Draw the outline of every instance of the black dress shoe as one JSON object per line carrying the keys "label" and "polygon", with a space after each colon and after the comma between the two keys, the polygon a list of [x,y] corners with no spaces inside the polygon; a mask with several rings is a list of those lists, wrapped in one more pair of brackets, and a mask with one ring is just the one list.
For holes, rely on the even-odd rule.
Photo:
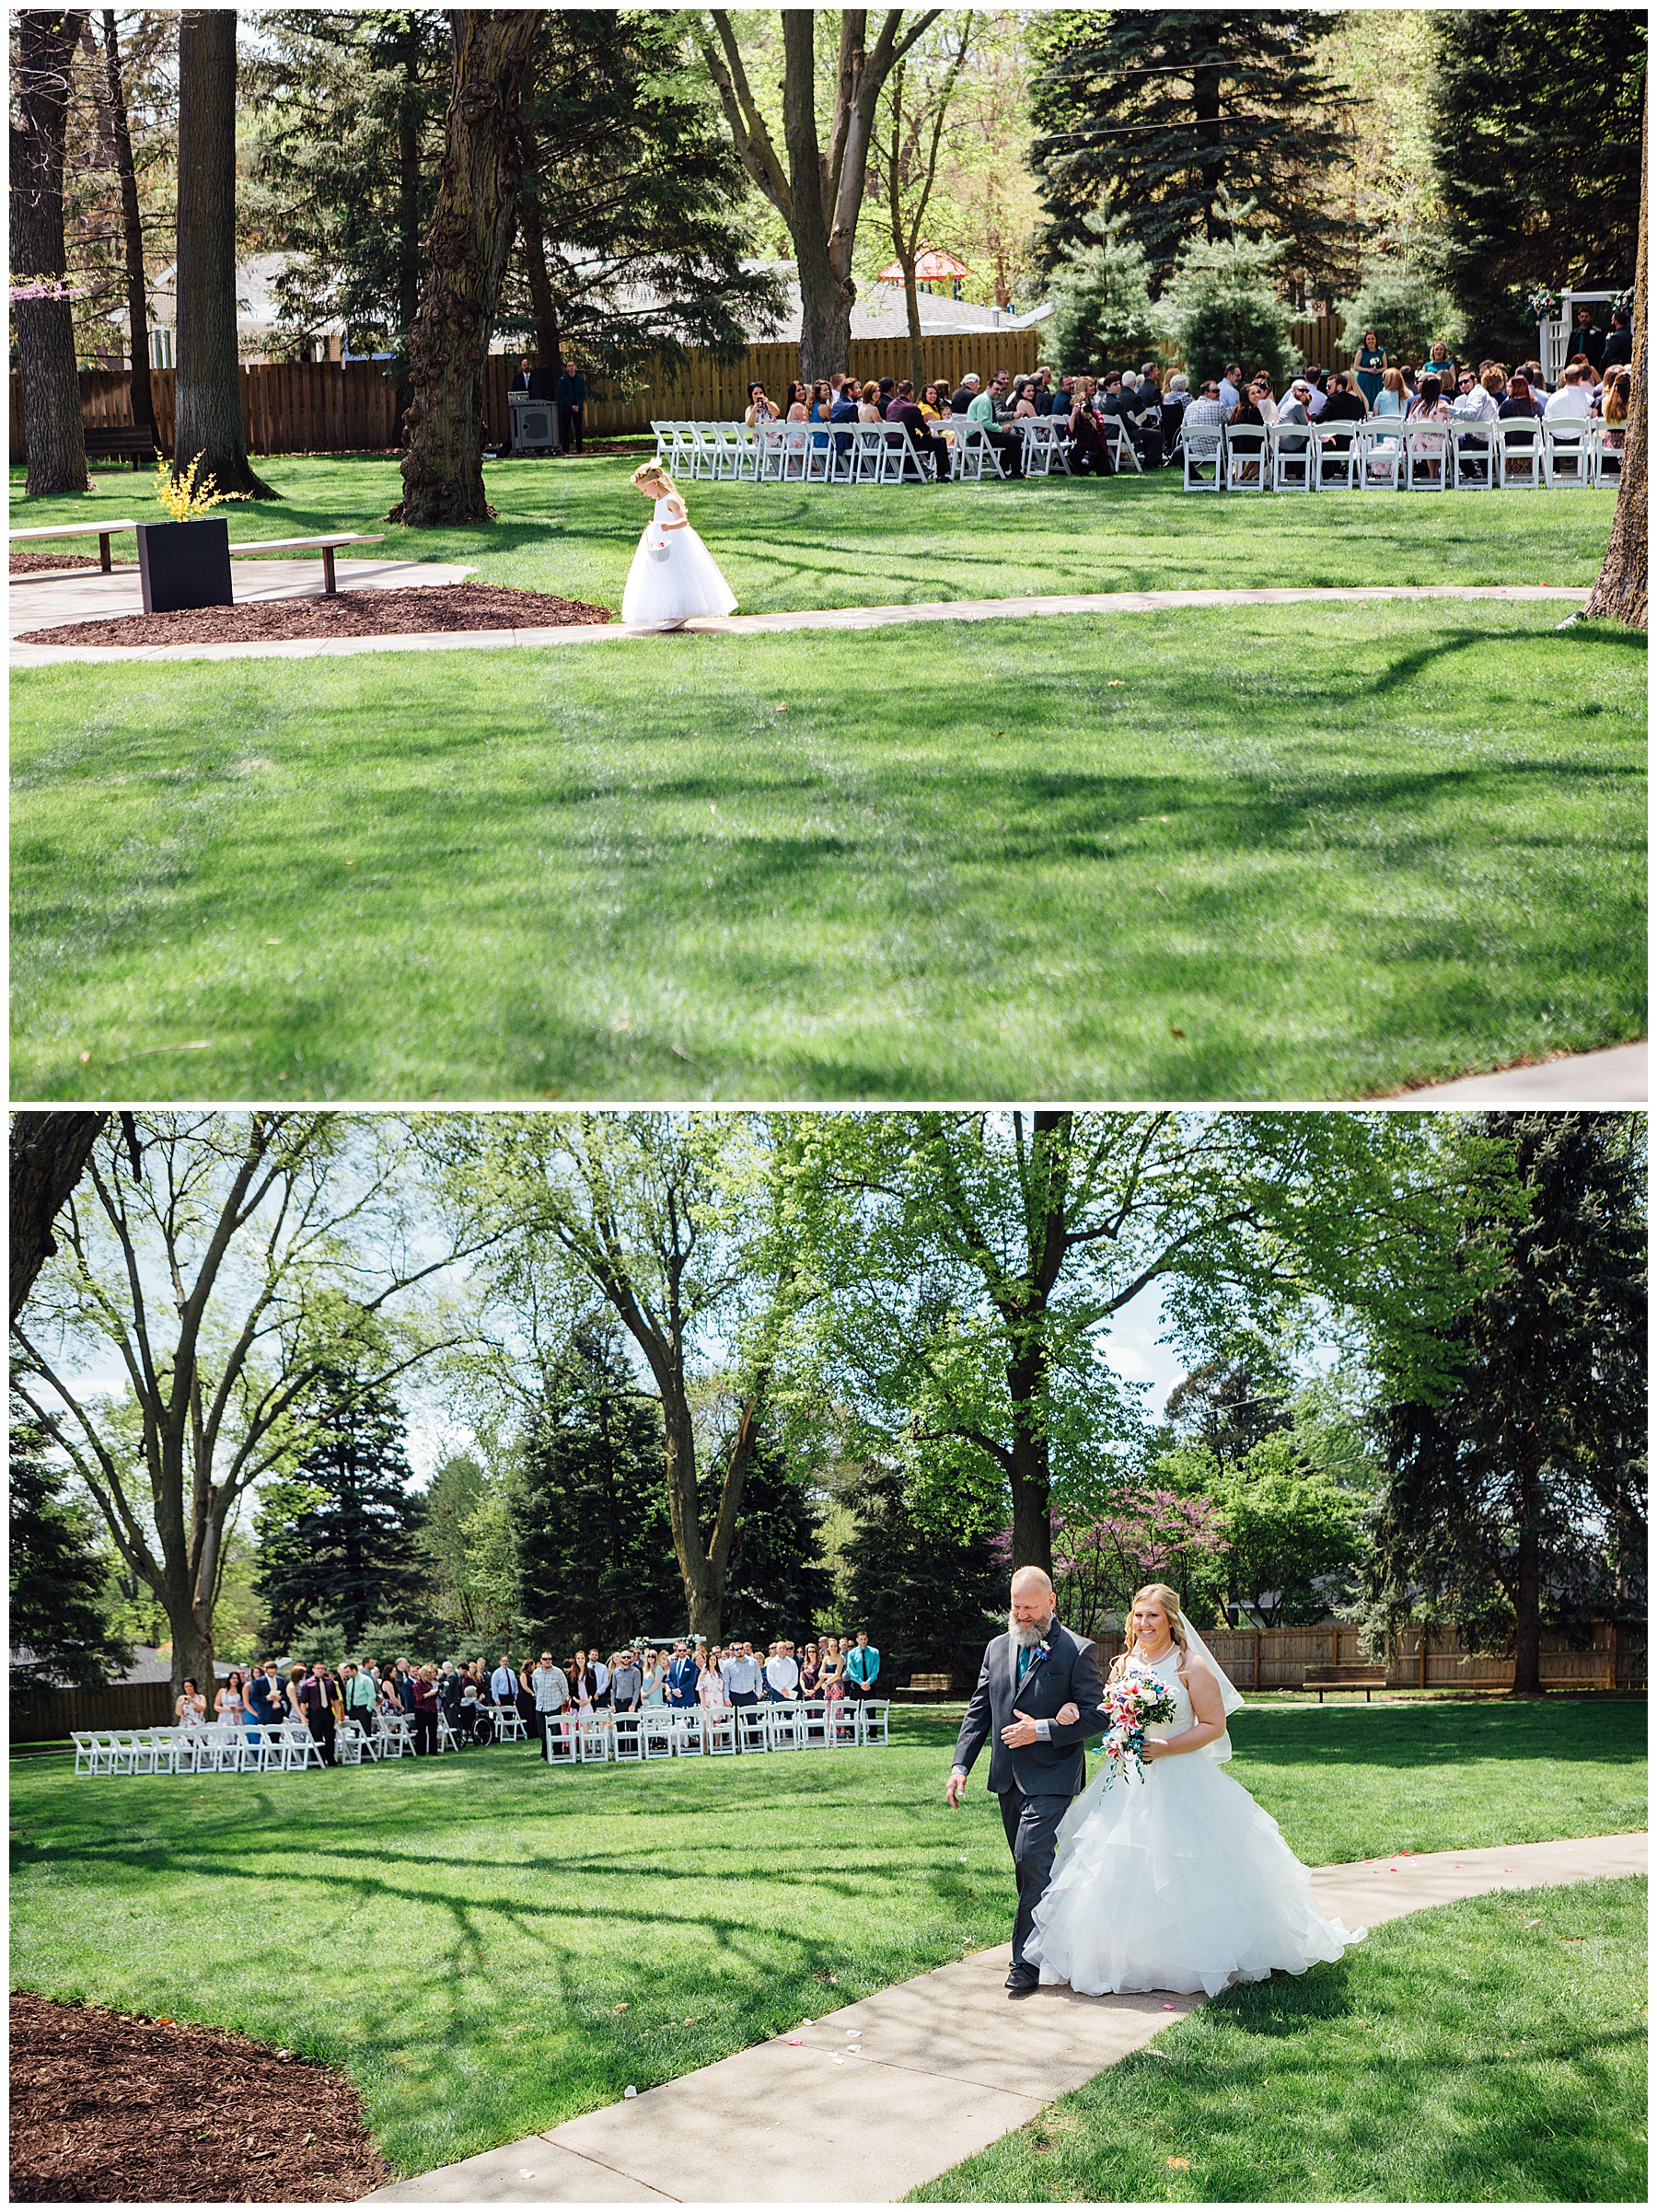
{"label": "black dress shoe", "polygon": [[1039,1977],[1036,1970],[1027,1966],[1015,1964],[1008,1975],[1005,1986],[1012,1998],[1023,1998],[1034,1993],[1039,1985]]}

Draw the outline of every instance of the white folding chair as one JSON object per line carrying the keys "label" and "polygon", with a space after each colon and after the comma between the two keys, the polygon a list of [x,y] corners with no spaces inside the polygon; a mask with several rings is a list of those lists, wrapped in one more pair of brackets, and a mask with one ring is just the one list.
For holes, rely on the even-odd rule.
{"label": "white folding chair", "polygon": [[735,1755],[738,1748],[735,1712],[728,1706],[706,1709],[703,1718],[703,1752],[709,1755]]}
{"label": "white folding chair", "polygon": [[1496,488],[1497,473],[1496,442],[1493,423],[1457,423],[1454,439],[1455,481],[1459,488]]}
{"label": "white folding chair", "polygon": [[1311,429],[1296,424],[1272,423],[1267,431],[1270,465],[1270,484],[1273,491],[1291,489],[1309,491],[1315,487],[1317,474],[1315,444]]}
{"label": "white folding chair", "polygon": [[578,1717],[575,1727],[577,1756],[581,1763],[609,1763],[613,1755],[614,1743],[609,1714],[594,1713]]}
{"label": "white folding chair", "polygon": [[786,457],[786,424],[771,422],[759,426],[756,434],[757,453],[756,481],[782,481]]}
{"label": "white folding chair", "polygon": [[1396,490],[1401,484],[1404,461],[1400,430],[1383,430],[1367,423],[1361,429],[1362,464],[1359,474],[1360,486],[1366,489],[1383,486]]}
{"label": "white folding chair", "polygon": [[771,1744],[767,1716],[771,1708],[765,1703],[754,1706],[736,1708],[737,1741],[742,1753],[769,1751]]}
{"label": "white folding chair", "polygon": [[1349,489],[1356,488],[1362,459],[1362,448],[1355,426],[1350,420],[1325,427],[1315,423],[1312,432],[1315,457],[1315,481],[1320,490],[1343,483]]}
{"label": "white folding chair", "polygon": [[1179,444],[1182,458],[1183,489],[1222,491],[1226,488],[1226,426],[1222,423],[1193,425],[1182,423]]}
{"label": "white folding chair", "polygon": [[303,1770],[314,1765],[320,1769],[324,1765],[320,1743],[311,1734],[308,1725],[302,1723],[293,1723],[284,1731],[288,1754],[285,1765],[293,1770]]}
{"label": "white folding chair", "polygon": [[828,1743],[828,1701],[820,1699],[804,1700],[799,1708],[805,1747],[823,1747]]}
{"label": "white folding chair", "polygon": [[884,425],[860,423],[847,426],[852,437],[852,466],[847,481],[862,483],[880,483],[889,481],[889,448]]}
{"label": "white folding chair", "polygon": [[671,1758],[674,1749],[674,1731],[670,1709],[664,1707],[648,1707],[642,1709],[640,1716],[642,1755],[644,1760]]}
{"label": "white folding chair", "polygon": [[676,1756],[701,1755],[703,1748],[703,1713],[700,1707],[668,1708],[673,1738],[673,1749]]}
{"label": "white folding chair", "polygon": [[1567,419],[1543,423],[1547,473],[1551,486],[1588,487],[1593,480],[1593,451],[1589,422]]}
{"label": "white folding chair", "polygon": [[642,1714],[618,1712],[613,1719],[613,1753],[617,1763],[642,1761]]}
{"label": "white folding chair", "polygon": [[981,481],[986,458],[995,461],[997,457],[983,434],[981,425],[955,420],[951,425],[952,475],[955,481]]}
{"label": "white folding chair", "polygon": [[447,1715],[440,1707],[437,1720],[437,1747],[440,1754],[451,1751],[458,1751],[461,1747],[461,1740]]}
{"label": "white folding chair", "polygon": [[526,1740],[527,1731],[524,1718],[516,1706],[496,1704],[489,1707],[488,1710],[498,1741],[507,1742]]}
{"label": "white folding chair", "polygon": [[1407,491],[1423,487],[1444,492],[1454,488],[1456,480],[1451,426],[1434,423],[1408,423],[1402,434],[1404,451],[1403,488]]}
{"label": "white folding chair", "polygon": [[794,1701],[779,1701],[768,1705],[762,1708],[766,1715],[769,1747],[773,1750],[803,1747],[805,1740],[800,1708]]}
{"label": "white folding chair", "polygon": [[1610,424],[1597,421],[1590,424],[1593,483],[1597,486],[1621,483],[1623,447],[1626,427],[1622,424]]}
{"label": "white folding chair", "polygon": [[1117,470],[1121,472],[1130,466],[1135,473],[1143,473],[1142,464],[1123,420],[1120,416],[1109,415],[1103,418],[1103,428],[1107,447],[1111,450]]}
{"label": "white folding chair", "polygon": [[1053,457],[1054,445],[1053,431],[1050,420],[1026,418],[1016,423],[1024,441],[1024,471],[1026,478],[1044,477],[1049,473]]}
{"label": "white folding chair", "polygon": [[342,1724],[336,1733],[336,1757],[342,1765],[358,1766],[362,1765],[367,1745],[365,1735],[354,1721],[348,1720]]}
{"label": "white folding chair", "polygon": [[1225,426],[1225,481],[1227,490],[1264,491],[1269,484],[1269,457],[1267,431],[1263,425]]}
{"label": "white folding chair", "polygon": [[578,1760],[576,1720],[566,1708],[562,1713],[543,1715],[543,1755],[548,1765],[574,1765]]}
{"label": "white folding chair", "polygon": [[859,1701],[843,1697],[829,1702],[828,1717],[828,1740],[831,1747],[854,1747],[860,1741]]}
{"label": "white folding chair", "polygon": [[89,1731],[72,1731],[71,1739],[74,1749],[74,1764],[73,1772],[76,1775],[98,1770],[97,1763],[97,1738]]}
{"label": "white folding chair", "polygon": [[860,1704],[860,1734],[863,1743],[885,1745],[889,1742],[889,1699],[863,1699]]}
{"label": "white folding chair", "polygon": [[1497,423],[1500,489],[1543,488],[1547,482],[1547,451],[1540,423],[1510,419]]}

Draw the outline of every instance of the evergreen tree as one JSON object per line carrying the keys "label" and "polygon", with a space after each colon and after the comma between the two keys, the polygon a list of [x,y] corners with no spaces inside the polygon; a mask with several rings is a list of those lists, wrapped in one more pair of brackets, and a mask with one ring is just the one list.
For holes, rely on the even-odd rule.
{"label": "evergreen tree", "polygon": [[[1239,228],[1222,240],[1195,237],[1181,249],[1172,287],[1157,304],[1157,319],[1173,344],[1194,387],[1220,375],[1226,364],[1237,362],[1248,376],[1263,370],[1279,390],[1301,366],[1289,340],[1290,312],[1277,290],[1276,274],[1282,249],[1273,241],[1249,237]],[[1229,211],[1238,225],[1252,219],[1253,206],[1246,203]]]}
{"label": "evergreen tree", "polygon": [[1049,354],[1061,371],[1078,373],[1142,357],[1157,343],[1143,249],[1125,236],[1127,217],[1107,217],[1096,211],[1083,220],[1094,235],[1090,243],[1068,249],[1053,281],[1054,315],[1049,329]]}
{"label": "evergreen tree", "polygon": [[1597,1613],[1642,1613],[1646,1510],[1645,1146],[1641,1117],[1591,1112],[1481,1116],[1484,1134],[1511,1138],[1531,1211],[1513,1230],[1508,1273],[1452,1331],[1460,1373],[1441,1401],[1395,1403],[1384,1416],[1388,1470],[1373,1522],[1365,1620],[1372,1638],[1417,1613],[1455,1625],[1472,1647],[1514,1649],[1516,1693],[1539,1690],[1539,1638],[1545,1620],[1579,1630]]}
{"label": "evergreen tree", "polygon": [[[1221,1472],[1241,1462],[1263,1439],[1291,1427],[1291,1417],[1279,1396],[1245,1359],[1212,1359],[1193,1369],[1169,1394],[1164,1406],[1164,1423],[1172,1442],[1194,1443],[1210,1453]],[[1163,1436],[1153,1439],[1153,1451],[1165,1448]]]}
{"label": "evergreen tree", "polygon": [[422,1587],[412,1538],[411,1471],[405,1454],[403,1417],[388,1393],[375,1389],[355,1396],[355,1378],[336,1369],[324,1375],[319,1392],[325,1433],[287,1481],[267,1486],[259,1516],[260,1566],[256,1586],[267,1610],[269,1635],[279,1644],[288,1646],[306,1627],[337,1623],[350,1646],[357,1643],[365,1622],[406,1604]]}
{"label": "evergreen tree", "polygon": [[632,1637],[667,1633],[683,1621],[685,1605],[661,1477],[663,1449],[660,1409],[641,1392],[626,1357],[620,1326],[605,1314],[580,1323],[526,1439],[522,1462],[526,1499],[520,1542],[523,1605],[537,1641],[566,1654],[578,1645],[614,1648]]}
{"label": "evergreen tree", "polygon": [[1570,6],[1535,9],[1459,9],[1433,15],[1438,49],[1432,87],[1434,150],[1449,218],[1443,248],[1444,276],[1470,319],[1469,352],[1513,360],[1530,354],[1538,341],[1524,298],[1533,284],[1616,286],[1633,284],[1640,229],[1640,185],[1647,29],[1641,8]]}
{"label": "evergreen tree", "polygon": [[866,1628],[882,1655],[882,1673],[943,1667],[975,1679],[985,1643],[1003,1623],[1007,1575],[993,1557],[989,1531],[962,1534],[918,1518],[908,1500],[900,1472],[875,1465],[846,1495],[856,1523],[843,1548],[848,1629]]}
{"label": "evergreen tree", "polygon": [[1083,219],[1095,207],[1125,214],[1159,281],[1168,280],[1181,247],[1194,237],[1222,240],[1233,226],[1223,199],[1253,197],[1269,230],[1292,246],[1291,272],[1322,291],[1333,274],[1349,274],[1355,243],[1350,219],[1330,214],[1325,178],[1347,152],[1331,113],[1343,89],[1322,75],[1314,46],[1323,26],[1309,9],[1063,9],[1034,19],[1033,141],[1030,156],[1049,223],[1037,251],[1050,269],[1068,247],[1087,244]]}
{"label": "evergreen tree", "polygon": [[10,1411],[9,1635],[13,1656],[10,1673],[13,1693],[60,1685],[84,1689],[98,1688],[131,1663],[132,1652],[111,1629],[108,1613],[109,1576],[107,1565],[95,1549],[85,1513],[61,1497],[64,1478],[44,1458],[48,1439],[15,1398]]}
{"label": "evergreen tree", "polygon": [[[785,1636],[802,1639],[818,1618],[831,1614],[835,1578],[820,1559],[819,1519],[805,1484],[792,1469],[775,1435],[762,1432],[750,1459],[727,1575],[724,1634],[751,1639],[758,1647]],[[707,1512],[717,1511],[717,1487],[707,1484]]]}

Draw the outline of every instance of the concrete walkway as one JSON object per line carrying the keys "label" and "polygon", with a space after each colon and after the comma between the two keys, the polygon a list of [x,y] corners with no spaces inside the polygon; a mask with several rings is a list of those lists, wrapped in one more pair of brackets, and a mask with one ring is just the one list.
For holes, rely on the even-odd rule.
{"label": "concrete walkway", "polygon": [[[1203,1998],[1151,1995],[1091,1998],[1052,1987],[1014,2006],[1002,1988],[1011,1949],[1003,1945],[949,1964],[689,2075],[526,2139],[373,2193],[362,2202],[454,2203],[517,2202],[867,2203],[894,2201],[1034,2117],[1048,2103],[1145,2044]],[[1647,1836],[1639,1834],[1376,1860],[1315,1870],[1312,1877],[1322,1909],[1353,1929],[1493,1890],[1532,1888],[1646,1871]]]}
{"label": "concrete walkway", "polygon": [[[1176,590],[1038,596],[696,619],[678,634],[754,635],[803,631],[861,631],[921,623],[975,621],[1047,615],[1140,613],[1178,608],[1432,600],[1545,601],[1559,605],[1562,615],[1578,608],[1592,587],[1443,585],[1384,587],[1270,587],[1228,590]],[[399,633],[382,638],[311,639],[162,646],[87,647],[12,644],[11,666],[21,668],[70,661],[334,657],[365,653],[508,649],[518,646],[585,645],[659,634],[652,629],[617,622],[526,629]],[[419,570],[383,577],[385,583],[444,583],[459,581],[468,572],[423,563],[340,562],[341,586],[358,581],[350,571]],[[18,578],[14,583],[11,633],[77,618],[59,612],[17,620]],[[259,568],[297,568],[304,564],[272,562]],[[136,570],[126,572],[136,593]],[[115,611],[137,611],[134,602]],[[312,578],[319,590],[319,563]]]}
{"label": "concrete walkway", "polygon": [[1583,1054],[1569,1055],[1537,1064],[1493,1071],[1393,1094],[1376,1103],[1443,1105],[1635,1105],[1648,1102],[1648,1048],[1644,1042]]}
{"label": "concrete walkway", "polygon": [[[108,576],[98,571],[38,572],[8,578],[8,636],[14,638],[21,631],[143,613],[139,571],[135,564],[118,564]],[[324,577],[319,554],[302,559],[275,557],[238,560],[232,564],[233,590],[238,604],[321,596]],[[469,566],[412,561],[338,558],[335,572],[340,590],[383,589],[461,583],[476,572]],[[87,648],[87,657],[121,658],[134,650],[150,658],[162,649]],[[48,647],[16,649],[62,659],[64,651]]]}

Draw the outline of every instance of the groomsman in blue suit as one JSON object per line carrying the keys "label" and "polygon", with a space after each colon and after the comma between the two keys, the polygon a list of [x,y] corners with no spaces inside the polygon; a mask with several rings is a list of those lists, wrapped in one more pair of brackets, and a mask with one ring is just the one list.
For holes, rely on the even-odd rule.
{"label": "groomsman in blue suit", "polygon": [[668,1666],[666,1677],[666,1696],[669,1706],[687,1708],[695,1703],[698,1669],[686,1642],[681,1640],[675,1645],[673,1658]]}

